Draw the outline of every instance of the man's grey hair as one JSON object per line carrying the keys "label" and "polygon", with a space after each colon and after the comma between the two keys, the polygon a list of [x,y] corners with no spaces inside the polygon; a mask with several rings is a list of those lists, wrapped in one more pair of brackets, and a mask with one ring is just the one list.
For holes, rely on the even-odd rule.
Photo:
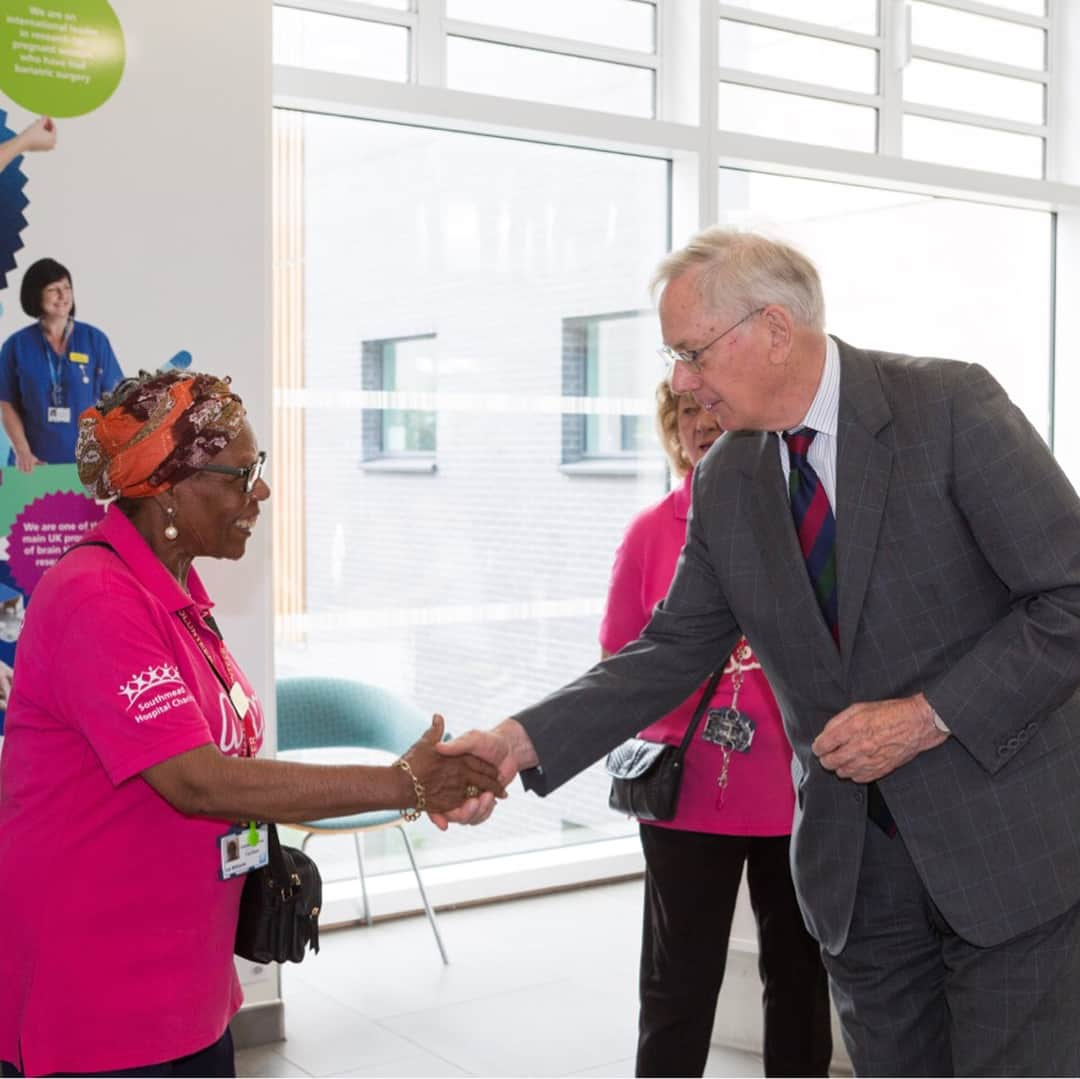
{"label": "man's grey hair", "polygon": [[825,313],[821,282],[815,266],[808,258],[792,247],[757,234],[716,226],[697,234],[682,248],[670,253],[660,264],[650,285],[654,293],[685,273],[700,268],[698,283],[702,298],[712,309],[735,317],[772,303],[785,307],[796,321],[819,331],[824,331]]}

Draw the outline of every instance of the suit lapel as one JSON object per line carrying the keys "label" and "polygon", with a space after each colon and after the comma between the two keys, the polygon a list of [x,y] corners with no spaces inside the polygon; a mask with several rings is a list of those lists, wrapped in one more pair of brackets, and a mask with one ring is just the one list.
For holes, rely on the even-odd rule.
{"label": "suit lapel", "polygon": [[891,413],[881,388],[876,367],[871,357],[838,341],[841,367],[837,460],[837,566],[840,649],[845,677],[848,671],[856,633],[874,559],[889,486],[893,454],[876,436],[891,420]]}
{"label": "suit lapel", "polygon": [[779,599],[786,617],[797,618],[801,621],[800,633],[837,679],[841,679],[841,666],[837,649],[818,604],[796,536],[789,498],[785,488],[779,458],[778,435],[762,432],[757,457],[753,463],[750,512],[753,532],[774,593]]}

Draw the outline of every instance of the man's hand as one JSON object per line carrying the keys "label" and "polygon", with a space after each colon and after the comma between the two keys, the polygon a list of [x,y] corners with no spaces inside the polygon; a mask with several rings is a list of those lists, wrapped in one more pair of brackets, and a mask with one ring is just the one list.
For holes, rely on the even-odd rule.
{"label": "man's hand", "polygon": [[505,798],[504,784],[499,781],[495,765],[472,754],[447,755],[436,752],[444,733],[444,721],[442,716],[436,714],[430,727],[403,756],[426,793],[426,804],[433,815],[457,809],[465,800],[476,800],[487,791],[497,798]]}
{"label": "man's hand", "polygon": [[862,783],[874,781],[904,765],[920,753],[940,745],[948,736],[934,724],[932,708],[922,693],[911,697],[874,702],[857,702],[830,719],[812,747],[822,766],[840,777]]}
{"label": "man's hand", "polygon": [[[523,727],[514,719],[507,719],[489,731],[473,730],[449,742],[438,743],[436,751],[447,756],[470,754],[494,765],[498,771],[498,781],[505,788],[522,769],[531,767],[538,763],[534,748]],[[476,825],[488,819],[495,807],[495,795],[485,792],[477,798],[470,799],[456,809],[444,814],[428,814],[434,824],[445,831],[449,823]]]}

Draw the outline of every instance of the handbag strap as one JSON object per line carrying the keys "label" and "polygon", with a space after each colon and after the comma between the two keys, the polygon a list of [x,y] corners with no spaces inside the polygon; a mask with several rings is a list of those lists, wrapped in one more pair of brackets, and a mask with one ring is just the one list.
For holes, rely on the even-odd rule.
{"label": "handbag strap", "polygon": [[726,664],[722,664],[711,675],[700,697],[695,711],[676,753],[677,760],[681,762],[717,688]]}
{"label": "handbag strap", "polygon": [[276,825],[273,821],[267,823],[269,851],[269,867],[273,884],[283,892],[291,892],[293,885],[284,859]]}

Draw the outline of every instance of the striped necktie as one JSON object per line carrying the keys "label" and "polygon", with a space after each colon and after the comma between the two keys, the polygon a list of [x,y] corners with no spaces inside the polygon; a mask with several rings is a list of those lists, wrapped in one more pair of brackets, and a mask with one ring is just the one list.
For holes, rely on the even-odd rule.
{"label": "striped necktie", "polygon": [[835,540],[836,530],[834,514],[823,485],[808,460],[808,452],[816,433],[812,428],[803,427],[796,431],[783,434],[788,450],[790,463],[789,484],[792,512],[801,550],[816,597],[834,641],[839,642]]}
{"label": "striped necktie", "polygon": [[[817,432],[811,428],[804,427],[783,436],[788,448],[790,465],[789,484],[792,512],[801,550],[816,597],[835,642],[839,644],[835,539],[836,532],[835,517],[823,485],[807,459],[810,446]],[[897,832],[896,823],[875,781],[867,785],[867,809],[869,818],[891,839]]]}

